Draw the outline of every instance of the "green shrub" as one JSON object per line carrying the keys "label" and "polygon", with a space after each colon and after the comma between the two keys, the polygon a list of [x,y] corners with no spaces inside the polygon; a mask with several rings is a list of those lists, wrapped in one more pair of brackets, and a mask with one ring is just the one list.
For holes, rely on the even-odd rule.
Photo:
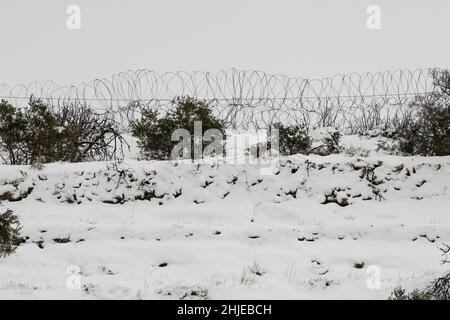
{"label": "green shrub", "polygon": [[[287,126],[280,123],[277,123],[272,126],[278,130],[279,138],[279,151],[281,155],[307,154],[311,147],[311,140],[305,127],[299,125]],[[271,135],[269,130],[269,140]]]}
{"label": "green shrub", "polygon": [[5,163],[14,165],[19,164],[31,164],[35,162],[46,162],[54,158],[56,150],[57,133],[56,129],[56,118],[47,106],[40,100],[31,98],[28,107],[23,110],[14,107],[3,99],[0,104],[0,153],[4,154],[2,157]]}
{"label": "green shrub", "polygon": [[0,213],[0,258],[5,257],[15,252],[16,249],[21,242],[20,234],[21,226],[17,216],[13,214],[13,211],[8,209],[5,213]]}
{"label": "green shrub", "polygon": [[90,106],[75,104],[66,104],[58,108],[52,108],[41,100],[31,97],[27,107],[23,109],[16,108],[3,99],[0,103],[0,156],[4,164],[18,165],[27,164],[39,167],[44,163],[60,161],[77,162],[89,160],[110,160],[116,157],[116,153],[125,141],[120,132],[118,123],[114,120],[114,116],[107,112],[98,115]]}
{"label": "green shrub", "polygon": [[57,122],[57,118],[48,105],[38,99],[31,98],[29,102],[29,107],[25,110],[26,126],[24,136],[25,142],[24,142],[27,147],[27,163],[34,164],[35,162],[44,163],[55,161],[57,148],[56,150],[58,139]]}
{"label": "green shrub", "polygon": [[417,98],[416,103],[419,109],[415,119],[400,126],[398,130],[397,137],[399,144],[399,150],[405,154],[410,155],[435,156],[441,156],[450,155],[450,117],[448,111],[449,106],[436,98],[430,96],[423,98]]}
{"label": "green shrub", "polygon": [[142,111],[142,117],[139,121],[131,123],[133,136],[138,138],[138,146],[140,149],[141,154],[144,158],[149,159],[165,160],[169,158],[174,145],[170,138],[172,133],[175,129],[175,125],[171,120],[166,117],[160,118],[158,117],[159,113],[156,111],[148,109]]}
{"label": "green shrub", "polygon": [[13,165],[25,163],[27,155],[26,151],[25,136],[27,124],[26,118],[20,110],[16,110],[13,106],[3,99],[0,103],[0,156],[4,163]]}
{"label": "green shrub", "polygon": [[[141,119],[132,123],[131,125],[133,136],[138,138],[138,145],[144,158],[148,159],[165,160],[170,159],[173,148],[177,145],[178,141],[171,141],[172,133],[177,129],[184,129],[188,130],[191,136],[191,142],[194,141],[194,121],[201,121],[202,125],[202,134],[209,129],[218,129],[223,135],[225,131],[224,123],[212,114],[211,106],[207,103],[190,97],[178,97],[171,102],[174,108],[161,117],[158,111],[148,109],[143,111]],[[191,155],[193,155],[193,143],[192,144]],[[208,144],[203,141],[203,147]]]}
{"label": "green shrub", "polygon": [[439,89],[432,93],[422,96],[417,96],[410,106],[416,112],[414,116],[400,124],[397,129],[396,139],[398,140],[400,151],[408,155],[437,156],[441,156],[450,155],[450,70],[433,70],[432,74],[434,81],[434,85]]}

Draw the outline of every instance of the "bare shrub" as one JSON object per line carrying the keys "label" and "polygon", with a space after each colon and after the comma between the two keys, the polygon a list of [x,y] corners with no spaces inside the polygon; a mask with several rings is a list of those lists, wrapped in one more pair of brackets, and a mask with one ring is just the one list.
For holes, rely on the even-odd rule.
{"label": "bare shrub", "polygon": [[258,276],[261,276],[266,273],[265,272],[263,268],[255,261],[251,267],[249,269],[250,272]]}
{"label": "bare shrub", "polygon": [[56,112],[58,133],[57,159],[61,161],[76,162],[98,160],[113,160],[121,156],[123,151],[123,146],[128,145],[121,133],[119,124],[114,118],[114,114],[111,110],[101,114],[97,113],[89,106],[76,103],[72,103],[61,106]]}
{"label": "bare shrub", "polygon": [[255,277],[256,275],[250,271],[250,268],[246,266],[247,267],[244,267],[241,273],[240,279],[240,283],[245,286],[250,286],[254,284],[256,280]]}
{"label": "bare shrub", "polygon": [[[388,300],[450,300],[450,271],[448,273],[430,282],[423,290],[415,289],[408,293],[406,290],[401,287],[398,287],[393,290]],[[442,261],[442,264],[450,263],[448,259],[448,255],[450,252],[450,247],[448,244],[444,244],[440,249],[444,258]]]}
{"label": "bare shrub", "polygon": [[423,289],[415,289],[410,292],[408,292],[401,287],[396,287],[392,292],[388,300],[450,300],[450,273],[445,275],[434,280]]}
{"label": "bare shrub", "polygon": [[127,144],[121,133],[118,122],[114,118],[114,113],[108,110],[100,114],[95,112],[90,106],[73,103],[64,104],[58,108],[53,108],[42,101],[31,97],[27,107],[23,109],[16,108],[3,99],[0,105],[0,156],[4,164],[18,165],[23,164],[39,165],[46,163],[60,161],[77,162],[95,160],[111,160],[121,156],[122,147]]}

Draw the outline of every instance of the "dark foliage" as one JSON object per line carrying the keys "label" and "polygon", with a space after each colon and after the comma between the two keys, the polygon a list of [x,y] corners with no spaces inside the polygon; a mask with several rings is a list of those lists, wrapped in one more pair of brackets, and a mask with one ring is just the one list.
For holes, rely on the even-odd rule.
{"label": "dark foliage", "polygon": [[114,119],[114,115],[108,112],[101,114],[96,113],[91,107],[77,104],[68,104],[56,109],[50,107],[41,100],[31,97],[27,107],[23,109],[16,108],[3,99],[0,105],[0,156],[4,163],[14,165],[44,163],[59,161],[77,162],[91,160],[110,160],[116,158],[117,152],[125,142],[120,132],[118,123]]}
{"label": "dark foliage", "polygon": [[109,160],[116,159],[123,146],[127,144],[120,131],[119,123],[115,121],[113,113],[107,112],[101,114],[97,113],[89,106],[77,104],[69,104],[61,107],[56,111],[57,125],[58,130],[57,159],[62,161],[75,162],[97,160]]}
{"label": "dark foliage", "polygon": [[403,153],[409,155],[436,156],[441,156],[450,155],[450,73],[448,70],[440,71],[436,70],[432,72],[435,85],[439,90],[425,96],[417,97],[411,105],[411,109],[416,110],[414,116],[398,125],[396,137],[399,143],[399,150]]}
{"label": "dark foliage", "polygon": [[[164,115],[160,116],[159,112],[149,109],[143,111],[141,120],[131,123],[133,135],[139,139],[138,144],[141,150],[141,154],[147,159],[165,160],[170,159],[172,150],[179,141],[171,141],[172,133],[177,129],[185,129],[189,131],[193,149],[194,141],[194,121],[201,121],[203,135],[207,129],[217,129],[224,135],[225,129],[224,123],[213,115],[209,104],[189,97],[178,97],[171,102],[175,108]],[[208,144],[203,142],[203,147]],[[191,148],[191,150],[191,156],[193,153]]]}
{"label": "dark foliage", "polygon": [[26,151],[27,147],[25,142],[26,138],[27,121],[24,115],[20,110],[16,110],[13,106],[3,99],[0,103],[0,156],[5,164],[19,164],[26,163],[27,159],[26,160],[27,153]]}
{"label": "dark foliage", "polygon": [[14,214],[12,210],[8,210],[5,212],[0,214],[0,258],[5,257],[15,252],[16,249],[21,242],[20,234],[21,226],[18,220],[18,217]]}
{"label": "dark foliage", "polygon": [[[307,154],[311,147],[311,140],[309,136],[306,128],[300,125],[286,126],[280,123],[277,123],[272,126],[278,130],[279,138],[279,151],[281,155]],[[271,136],[269,131],[269,140]]]}
{"label": "dark foliage", "polygon": [[432,281],[426,288],[421,290],[415,288],[412,292],[408,292],[400,286],[394,289],[389,298],[389,300],[450,300],[450,273],[447,274]]}

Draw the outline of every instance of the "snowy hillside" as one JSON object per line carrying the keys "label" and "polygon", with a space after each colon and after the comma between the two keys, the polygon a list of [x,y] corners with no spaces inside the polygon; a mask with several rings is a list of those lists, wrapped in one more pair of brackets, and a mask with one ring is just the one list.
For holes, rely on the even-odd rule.
{"label": "snowy hillside", "polygon": [[[373,154],[365,158],[341,156],[294,156],[282,159],[273,175],[262,175],[257,165],[193,164],[165,162],[127,161],[118,165],[111,163],[49,164],[40,170],[24,166],[0,166],[0,198],[4,200],[2,207],[13,209],[23,225],[22,235],[26,237],[16,253],[0,261],[0,298],[43,298],[220,299],[254,299],[365,298],[386,299],[397,284],[409,288],[421,286],[444,271],[438,246],[450,242],[450,157],[402,157]],[[374,269],[379,273],[381,283],[379,289],[367,284]]]}

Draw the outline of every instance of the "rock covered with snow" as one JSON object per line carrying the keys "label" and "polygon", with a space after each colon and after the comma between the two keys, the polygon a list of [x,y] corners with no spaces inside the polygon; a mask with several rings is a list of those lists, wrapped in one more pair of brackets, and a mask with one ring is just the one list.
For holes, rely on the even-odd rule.
{"label": "rock covered with snow", "polygon": [[34,187],[33,179],[27,176],[26,172],[20,170],[13,167],[5,166],[0,166],[0,200],[19,201],[27,197],[32,191]]}

